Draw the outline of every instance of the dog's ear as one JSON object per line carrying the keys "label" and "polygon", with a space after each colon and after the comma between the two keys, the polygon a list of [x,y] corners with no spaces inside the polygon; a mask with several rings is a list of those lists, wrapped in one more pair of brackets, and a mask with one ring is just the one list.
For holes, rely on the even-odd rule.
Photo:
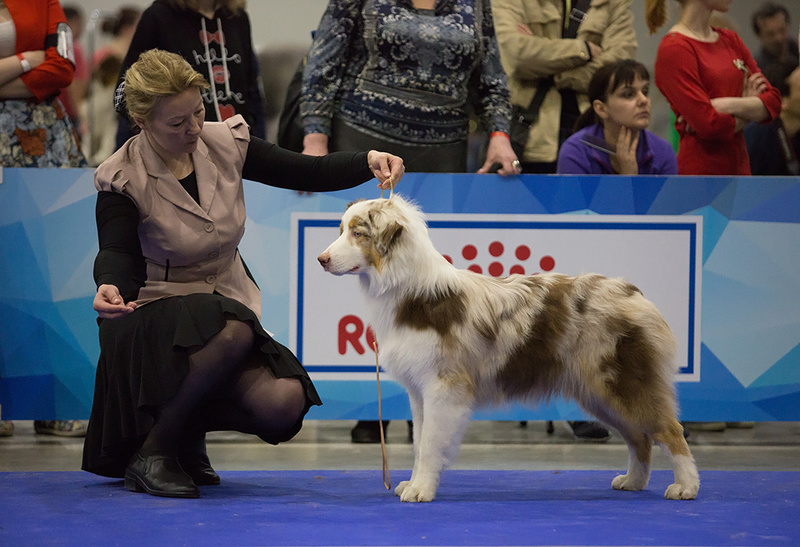
{"label": "dog's ear", "polygon": [[386,225],[375,237],[375,249],[381,256],[385,256],[401,235],[403,231],[403,226],[395,221]]}

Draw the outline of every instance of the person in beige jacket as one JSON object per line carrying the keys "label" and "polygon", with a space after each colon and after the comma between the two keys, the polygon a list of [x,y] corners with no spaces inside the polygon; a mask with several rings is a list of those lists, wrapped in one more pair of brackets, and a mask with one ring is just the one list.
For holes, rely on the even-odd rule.
{"label": "person in beige jacket", "polygon": [[[588,83],[597,68],[613,61],[635,57],[637,45],[631,9],[631,0],[591,0],[585,13],[574,9],[575,0],[492,0],[492,6],[502,62],[507,74],[512,104],[527,108],[539,88],[552,77],[553,84],[545,96],[537,120],[530,128],[521,160],[523,172],[555,173],[559,145],[572,133],[572,127],[579,114],[589,106],[586,97]],[[582,19],[574,39],[563,39],[565,4],[573,18]]]}
{"label": "person in beige jacket", "polygon": [[273,445],[291,439],[300,429],[307,410],[322,403],[309,377],[297,358],[263,329],[260,291],[238,252],[246,221],[243,179],[294,190],[320,191],[349,188],[376,177],[382,189],[390,187],[404,175],[403,159],[383,152],[340,152],[317,158],[290,152],[252,136],[241,114],[220,122],[206,122],[201,92],[209,83],[180,56],[157,49],[142,53],[126,72],[124,92],[128,113],[141,131],[95,170],[99,251],[93,268],[98,289],[92,306],[98,312],[100,349],[93,404],[84,448],[83,469],[104,476],[123,478],[127,489],[163,497],[198,498],[198,486],[220,484],[204,448],[206,431],[231,430],[252,434]]}

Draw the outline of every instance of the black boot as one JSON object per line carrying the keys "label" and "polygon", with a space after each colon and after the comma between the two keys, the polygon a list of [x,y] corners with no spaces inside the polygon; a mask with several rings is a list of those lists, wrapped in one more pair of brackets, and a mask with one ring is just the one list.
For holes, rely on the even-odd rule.
{"label": "black boot", "polygon": [[212,467],[206,451],[205,434],[193,441],[186,441],[179,450],[178,460],[182,468],[192,479],[196,486],[219,485],[221,481],[219,476]]}
{"label": "black boot", "polygon": [[184,498],[199,498],[199,490],[190,477],[182,469],[175,456],[155,455],[144,457],[138,451],[133,457],[125,472],[124,484],[127,489],[136,492],[145,492],[154,496]]}

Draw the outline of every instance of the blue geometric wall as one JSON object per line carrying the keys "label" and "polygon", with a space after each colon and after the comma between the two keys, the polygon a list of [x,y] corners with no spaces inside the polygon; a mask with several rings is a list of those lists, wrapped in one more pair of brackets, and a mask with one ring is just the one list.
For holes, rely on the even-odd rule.
{"label": "blue geometric wall", "polygon": [[[703,237],[701,382],[678,384],[682,420],[800,420],[800,180],[793,178],[523,176],[505,179],[492,175],[442,175],[408,174],[398,190],[417,201],[428,213],[527,214],[703,215]],[[0,187],[0,402],[5,419],[88,418],[98,351],[96,317],[91,307],[95,290],[91,270],[97,247],[94,213],[93,169],[3,169]],[[379,196],[372,182],[351,190],[307,196],[247,182],[246,192],[249,220],[241,251],[262,290],[263,323],[285,344],[289,333],[290,216],[292,212],[341,212],[352,199]],[[375,418],[376,394],[374,382],[317,381],[325,406],[315,408],[308,417],[320,419]],[[507,409],[478,417],[545,419],[571,418],[576,411],[571,404],[557,401],[535,410]],[[384,418],[407,417],[407,399],[399,386],[382,382]]]}

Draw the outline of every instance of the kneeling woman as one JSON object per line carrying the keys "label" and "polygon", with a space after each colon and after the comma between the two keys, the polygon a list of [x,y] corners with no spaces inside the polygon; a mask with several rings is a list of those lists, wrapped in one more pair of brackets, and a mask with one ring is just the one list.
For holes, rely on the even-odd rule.
{"label": "kneeling woman", "polygon": [[604,66],[597,70],[590,81],[588,88],[589,107],[576,122],[577,131],[566,140],[559,151],[557,169],[558,174],[591,174],[658,175],[677,174],[677,162],[675,153],[669,143],[645,129],[650,123],[651,103],[649,96],[650,76],[645,66],[635,60],[622,60]]}
{"label": "kneeling woman", "polygon": [[96,169],[98,248],[94,274],[98,289],[93,305],[99,316],[100,355],[93,403],[81,468],[103,476],[124,477],[126,488],[166,497],[198,497],[198,486],[220,483],[205,453],[205,432],[216,430],[233,430],[256,435],[273,445],[290,439],[300,430],[305,413],[321,401],[305,370],[290,351],[272,339],[260,325],[260,293],[237,250],[246,225],[242,178],[288,189],[318,192],[353,187],[376,176],[380,188],[388,188],[402,177],[404,169],[401,158],[381,152],[342,152],[320,157],[298,155],[251,136],[241,115],[205,125],[202,93],[209,85],[181,56],[154,49],[143,54],[126,72],[124,95],[128,115],[142,131]]}

